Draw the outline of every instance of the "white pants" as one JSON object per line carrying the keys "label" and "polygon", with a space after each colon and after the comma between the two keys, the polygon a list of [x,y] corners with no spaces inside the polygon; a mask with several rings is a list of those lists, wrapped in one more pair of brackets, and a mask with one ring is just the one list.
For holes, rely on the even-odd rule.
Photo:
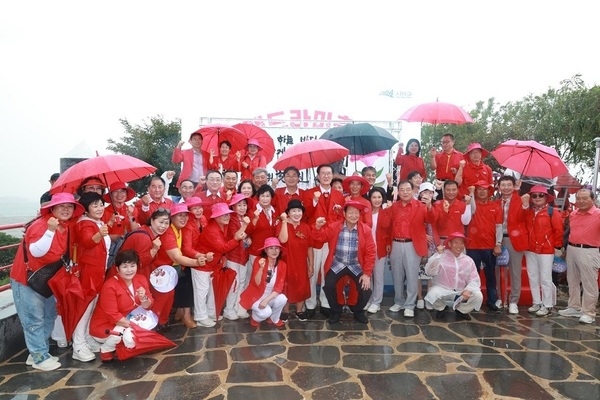
{"label": "white pants", "polygon": [[66,334],[63,323],[62,322],[62,317],[59,315],[57,315],[55,320],[53,329],[51,334],[51,338],[56,341],[59,342],[67,342],[66,335]]}
{"label": "white pants", "polygon": [[[419,272],[420,262],[422,257],[417,254],[415,250],[412,242],[392,242],[392,248],[390,256],[394,289],[394,304],[402,306],[406,309],[414,310],[417,295],[417,289],[419,282]],[[404,281],[406,278],[406,299],[404,299]]]}
{"label": "white pants", "polygon": [[555,287],[552,281],[552,269],[554,257],[554,254],[539,254],[529,251],[525,251],[526,264],[529,281],[529,284],[534,305],[538,304],[542,304],[547,308],[552,308],[555,304]]}
{"label": "white pants", "polygon": [[87,343],[93,339],[89,333],[89,328],[91,316],[96,304],[98,298],[98,294],[89,304],[80,320],[76,326],[72,336],[73,336],[73,350],[75,351],[79,350],[84,347]]}
{"label": "white pants", "polygon": [[372,289],[372,294],[369,303],[379,306],[382,302],[384,285],[384,273],[387,257],[383,257],[376,260],[375,266],[373,270],[372,277],[371,285]]}
{"label": "white pants", "polygon": [[244,284],[247,278],[246,271],[247,273],[247,266],[239,264],[231,261],[227,261],[227,267],[235,271],[236,273],[236,277],[228,294],[226,301],[226,305],[224,310],[224,314],[228,314],[232,313],[237,315],[242,307],[240,306],[239,301],[240,296],[241,292],[241,288]]}
{"label": "white pants", "polygon": [[191,269],[194,300],[194,317],[196,321],[204,320],[214,316],[215,318],[215,307],[211,273],[204,271],[200,271],[195,269]]}
{"label": "white pants", "polygon": [[581,309],[584,314],[592,317],[596,317],[596,306],[599,294],[598,283],[598,274],[600,267],[600,254],[596,248],[580,248],[569,245],[567,253],[567,278],[569,290],[569,294],[568,307],[573,308],[577,310]]}
{"label": "white pants", "polygon": [[[103,338],[99,338],[94,336],[91,337],[101,344],[100,349],[101,353],[111,353],[116,350],[116,345],[121,342],[123,336],[119,335],[112,334],[107,337]],[[122,334],[126,327],[120,326],[115,326],[112,331],[116,333],[117,332]]]}
{"label": "white pants", "polygon": [[314,272],[310,279],[311,296],[305,302],[306,309],[315,309],[317,305],[316,288],[318,277],[319,275],[321,278],[321,288],[319,298],[322,307],[329,308],[329,304],[323,289],[324,281],[325,283],[324,268],[324,264],[329,252],[328,243],[325,243],[321,249],[313,249],[314,259],[313,258],[314,266]]}
{"label": "white pants", "polygon": [[[456,296],[460,294],[463,291],[456,291],[448,289],[438,285],[434,285],[429,289],[425,299],[435,309],[439,311],[444,310],[447,305],[452,305]],[[481,291],[474,291],[469,299],[465,302],[461,303],[457,308],[457,310],[464,314],[467,314],[474,310],[480,310],[483,300],[483,296]]]}
{"label": "white pants", "polygon": [[281,313],[283,308],[287,302],[287,297],[283,294],[278,294],[275,298],[271,300],[265,308],[261,309],[259,306],[260,302],[269,294],[265,294],[252,305],[252,317],[255,321],[260,322],[265,320],[270,317],[273,322],[276,323],[279,321]]}

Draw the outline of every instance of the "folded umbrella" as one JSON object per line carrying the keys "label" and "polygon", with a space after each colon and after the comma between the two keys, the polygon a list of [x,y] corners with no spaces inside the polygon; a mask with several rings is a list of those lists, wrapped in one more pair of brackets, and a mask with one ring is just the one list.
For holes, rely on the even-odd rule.
{"label": "folded umbrella", "polygon": [[83,315],[87,306],[88,302],[84,304],[85,297],[80,280],[73,272],[73,267],[69,268],[61,268],[48,282],[49,285],[55,296],[58,313],[61,317],[66,335],[66,340],[71,341],[74,330],[77,324]]}
{"label": "folded umbrella", "polygon": [[216,316],[220,315],[223,308],[228,294],[236,277],[237,273],[233,269],[229,268],[219,268],[213,272],[212,278],[212,282],[214,295]]}
{"label": "folded umbrella", "polygon": [[175,343],[154,331],[144,329],[135,324],[131,324],[130,326],[133,331],[135,347],[131,348],[127,348],[122,341],[116,345],[116,353],[119,360],[126,360],[141,354],[143,354],[162,349],[170,348],[176,346],[176,343]]}

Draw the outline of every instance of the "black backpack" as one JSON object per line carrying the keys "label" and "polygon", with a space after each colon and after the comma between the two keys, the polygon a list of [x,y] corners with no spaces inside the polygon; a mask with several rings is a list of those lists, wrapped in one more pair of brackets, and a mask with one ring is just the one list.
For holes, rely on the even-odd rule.
{"label": "black backpack", "polygon": [[144,233],[149,236],[151,235],[148,232],[144,230],[139,229],[126,233],[125,236],[121,237],[116,241],[111,242],[109,253],[107,261],[107,271],[114,265],[116,256],[119,252],[122,246],[127,239],[132,235],[136,233]]}

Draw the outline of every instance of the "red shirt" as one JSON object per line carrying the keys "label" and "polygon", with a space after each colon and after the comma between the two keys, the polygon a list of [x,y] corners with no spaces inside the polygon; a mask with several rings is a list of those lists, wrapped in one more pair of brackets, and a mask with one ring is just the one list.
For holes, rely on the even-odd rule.
{"label": "red shirt", "polygon": [[[194,194],[202,199],[203,207],[203,214],[206,218],[210,218],[212,214],[212,205],[219,203],[227,203],[226,197],[222,196],[221,192],[214,193],[210,193],[207,191],[198,191]],[[200,186],[197,187],[200,188]]]}
{"label": "red shirt", "polygon": [[469,240],[467,244],[467,249],[493,249],[496,244],[496,224],[502,224],[503,218],[503,211],[501,206],[496,202],[489,201],[485,202],[476,201],[476,210],[467,229],[467,236]]}
{"label": "red shirt", "polygon": [[461,220],[461,216],[465,213],[466,203],[460,200],[456,199],[450,204],[448,212],[447,214],[444,210],[443,204],[444,200],[439,200],[434,203],[433,208],[434,222],[433,224],[434,232],[438,237],[446,237],[455,232],[459,232],[464,233],[464,226]]}
{"label": "red shirt", "polygon": [[91,238],[99,232],[99,227],[96,222],[88,219],[80,220],[76,225],[77,259],[80,269],[80,279],[85,293],[91,292],[98,293],[100,290],[105,279],[108,250],[103,236],[98,244]]}
{"label": "red shirt", "polygon": [[235,156],[230,153],[224,161],[220,155],[216,155],[213,160],[213,163],[210,163],[210,157],[209,155],[208,170],[219,170],[224,171],[229,170],[240,171],[240,164]]}
{"label": "red shirt", "polygon": [[[275,189],[275,197],[272,202],[274,206],[280,213],[284,212],[287,208],[288,204],[290,200],[295,199],[302,201],[305,208],[307,207],[304,203],[304,190],[298,188],[294,194],[287,193],[287,187],[283,187]],[[303,219],[305,219],[307,215],[303,215]]]}
{"label": "red shirt", "polygon": [[[596,247],[600,247],[600,209],[593,205],[587,212],[580,212],[579,210],[575,211],[570,214],[570,227],[569,242],[576,244],[585,244]],[[558,213],[555,207],[554,214]]]}
{"label": "red shirt", "polygon": [[164,233],[160,236],[161,244],[151,268],[151,272],[160,266],[165,265],[175,265],[174,261],[167,255],[167,250],[171,250],[175,249],[180,248],[177,241],[177,235],[181,235],[181,231],[176,228],[171,224]]}
{"label": "red shirt", "polygon": [[[127,211],[127,206],[124,202],[120,207],[118,207],[112,203],[107,203],[104,213],[102,217],[102,221],[106,224],[108,223],[114,214],[118,215],[115,220],[112,227],[108,226],[109,235],[113,235],[124,236],[127,232],[131,232],[132,230],[130,218]],[[134,206],[133,217],[137,221],[139,217],[139,209]]]}
{"label": "red shirt", "polygon": [[[256,285],[255,276],[259,268],[258,264],[261,258],[262,257],[256,257],[252,266],[253,275],[249,277],[249,284],[240,297],[240,305],[247,310],[251,309],[252,305],[263,295],[266,287],[266,278],[268,269],[267,265],[263,268],[260,284]],[[273,288],[273,292],[282,293],[285,283],[287,272],[287,266],[285,262],[280,259],[277,265],[276,281]]]}
{"label": "red shirt", "polygon": [[548,207],[546,206],[536,213],[531,205],[528,209],[521,208],[521,219],[525,222],[529,235],[529,243],[528,250],[538,254],[554,254],[555,247],[561,249],[563,238],[563,221],[559,211],[554,208],[552,218],[548,214]]}
{"label": "red shirt", "polygon": [[491,168],[487,165],[482,162],[478,165],[474,165],[471,161],[467,161],[463,168],[462,175],[462,182],[459,187],[459,194],[460,198],[464,197],[465,195],[469,195],[468,186],[475,186],[475,182],[482,180],[488,183],[493,184],[493,177]]}
{"label": "red shirt", "polygon": [[143,204],[141,200],[140,200],[135,203],[135,207],[137,210],[139,221],[138,221],[141,225],[148,224],[151,216],[158,208],[163,208],[169,210],[173,203],[171,199],[167,198],[163,198],[161,202],[155,202],[154,200],[150,201],[149,206],[148,204],[149,210],[147,211],[143,211]]}
{"label": "red shirt", "polygon": [[413,171],[418,171],[425,181],[427,176],[426,174],[424,160],[420,157],[413,155],[398,154],[395,161],[396,165],[401,167],[400,172],[400,180],[408,180],[408,174]]}
{"label": "red shirt", "polygon": [[[138,253],[139,259],[137,274],[144,275],[148,280],[151,272],[151,266],[156,258],[151,256],[151,251],[153,247],[153,241],[155,238],[155,234],[148,225],[142,225],[139,229],[147,232],[149,234],[139,233],[132,234],[123,242],[121,250],[134,250]],[[111,271],[112,276],[117,272],[114,268]]]}
{"label": "red shirt", "polygon": [[[449,179],[454,180],[457,169],[458,170],[460,163],[464,158],[463,154],[453,149],[451,153],[449,154],[442,152],[436,154],[435,158],[436,164],[436,168],[435,175],[437,179],[442,180],[447,180]],[[451,171],[454,169],[454,172]]]}
{"label": "red shirt", "polygon": [[[241,239],[234,249],[233,249],[227,253],[227,260],[234,262],[241,265],[245,265],[249,258],[249,254],[248,249],[244,247],[244,243]],[[241,227],[241,221],[239,216],[235,213],[231,215],[230,221],[228,225],[228,237],[234,237],[235,232],[237,232]],[[246,230],[247,235],[249,230]]]}

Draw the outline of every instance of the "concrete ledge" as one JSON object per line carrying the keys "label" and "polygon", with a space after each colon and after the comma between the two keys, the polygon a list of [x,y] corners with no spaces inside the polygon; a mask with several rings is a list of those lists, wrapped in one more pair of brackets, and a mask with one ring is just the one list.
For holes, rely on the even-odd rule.
{"label": "concrete ledge", "polygon": [[0,293],[0,362],[4,361],[25,348],[25,342],[21,323],[17,315],[13,300],[12,291],[10,289]]}

